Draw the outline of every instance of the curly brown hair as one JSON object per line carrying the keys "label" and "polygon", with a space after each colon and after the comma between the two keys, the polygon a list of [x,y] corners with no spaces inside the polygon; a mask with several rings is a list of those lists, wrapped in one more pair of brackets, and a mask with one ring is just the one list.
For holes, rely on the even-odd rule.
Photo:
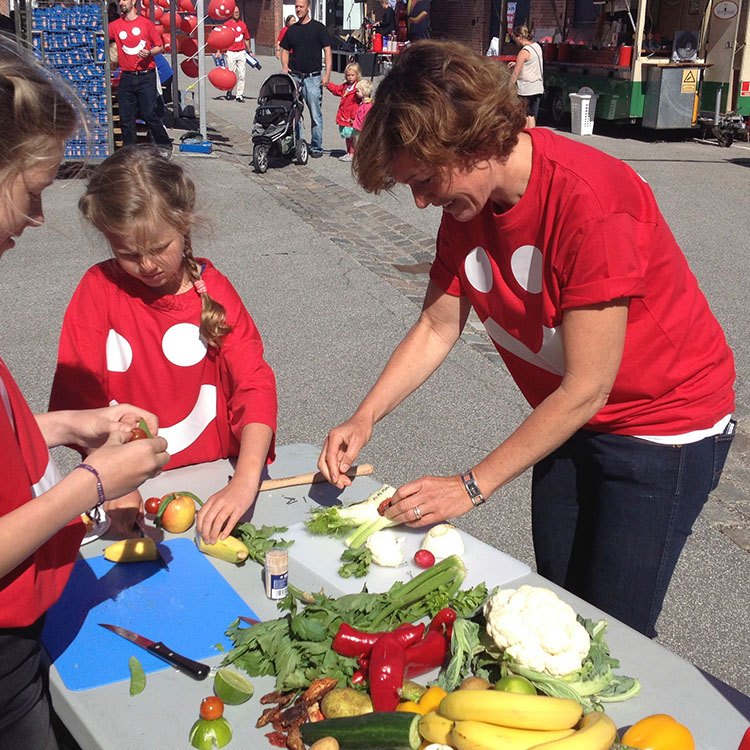
{"label": "curly brown hair", "polygon": [[[185,268],[192,282],[201,280],[201,270],[194,258],[190,232],[196,221],[195,205],[196,193],[194,184],[179,165],[166,159],[156,146],[128,146],[118,150],[97,168],[79,202],[79,208],[83,216],[103,234],[131,237],[144,253],[151,245],[154,236],[165,223],[183,234]],[[225,307],[206,292],[201,294],[202,306],[200,334],[209,346],[220,347],[223,338],[233,329],[227,320]]]}
{"label": "curly brown hair", "polygon": [[389,171],[391,162],[397,151],[404,150],[416,160],[444,169],[457,165],[468,168],[488,158],[506,159],[516,144],[519,132],[525,127],[525,104],[519,99],[507,67],[498,61],[478,55],[458,42],[424,40],[407,46],[378,87],[374,104],[366,118],[353,160],[353,172],[360,185],[369,192],[377,193],[394,187],[395,181]]}

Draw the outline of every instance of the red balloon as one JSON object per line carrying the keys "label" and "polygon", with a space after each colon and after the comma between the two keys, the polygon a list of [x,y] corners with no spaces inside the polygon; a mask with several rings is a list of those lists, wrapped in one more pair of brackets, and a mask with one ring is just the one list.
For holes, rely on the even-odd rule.
{"label": "red balloon", "polygon": [[235,0],[211,0],[208,6],[207,15],[211,18],[222,21],[227,20],[231,17],[236,6]]}
{"label": "red balloon", "polygon": [[160,23],[162,22],[157,21],[154,25],[154,26],[156,30],[159,35],[163,35],[165,32],[164,26]]}
{"label": "red balloon", "polygon": [[165,10],[168,10],[170,6],[170,0],[156,0],[157,4]]}
{"label": "red balloon", "polygon": [[197,54],[198,49],[198,45],[196,41],[191,37],[184,37],[181,41],[179,47],[179,52],[187,57],[192,57]]}
{"label": "red balloon", "polygon": [[223,25],[213,27],[207,39],[208,44],[219,51],[225,51],[233,44],[235,35],[233,30]]}
{"label": "red balloon", "polygon": [[166,32],[170,29],[171,25],[171,20],[169,12],[163,12],[160,21]]}
{"label": "red balloon", "polygon": [[198,20],[196,15],[187,15],[182,18],[180,23],[180,27],[182,31],[186,34],[190,34],[196,29]]}
{"label": "red balloon", "polygon": [[215,67],[208,74],[208,78],[214,87],[222,91],[229,91],[236,85],[237,79],[235,73],[224,67]]}
{"label": "red balloon", "polygon": [[195,13],[195,5],[193,0],[179,0],[178,6],[179,10],[189,13]]}
{"label": "red balloon", "polygon": [[171,52],[171,36],[167,33],[163,33],[162,37],[164,49],[165,52]]}
{"label": "red balloon", "polygon": [[161,22],[162,17],[165,15],[163,9],[158,5],[154,5],[153,11],[154,17],[154,22]]}
{"label": "red balloon", "polygon": [[189,77],[193,78],[197,78],[199,74],[198,65],[197,61],[193,58],[185,58],[180,64],[182,71]]}

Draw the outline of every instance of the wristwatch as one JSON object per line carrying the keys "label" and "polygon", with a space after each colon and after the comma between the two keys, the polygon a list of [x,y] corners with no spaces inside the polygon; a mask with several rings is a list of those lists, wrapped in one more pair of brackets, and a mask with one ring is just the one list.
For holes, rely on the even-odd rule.
{"label": "wristwatch", "polygon": [[477,507],[486,502],[486,499],[481,492],[477,484],[472,470],[468,470],[460,475],[462,482],[471,501],[474,507]]}

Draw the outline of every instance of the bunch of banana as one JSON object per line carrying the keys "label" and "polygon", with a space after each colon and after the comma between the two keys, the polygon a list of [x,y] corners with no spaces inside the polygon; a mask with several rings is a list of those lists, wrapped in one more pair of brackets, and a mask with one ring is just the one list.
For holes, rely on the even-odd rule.
{"label": "bunch of banana", "polygon": [[103,555],[107,560],[118,563],[149,561],[156,560],[158,556],[157,548],[154,540],[149,537],[120,540],[106,547],[103,551]]}
{"label": "bunch of banana", "polygon": [[201,552],[225,561],[236,564],[240,564],[247,560],[249,553],[247,546],[240,540],[235,537],[230,536],[213,544],[206,543],[199,534],[196,534],[195,541],[198,548]]}
{"label": "bunch of banana", "polygon": [[446,696],[437,710],[426,714],[419,722],[420,735],[427,741],[450,746],[462,750],[527,750],[534,748],[540,750],[609,750],[616,737],[616,728],[611,719],[600,713],[593,713],[581,718],[582,708],[576,701],[540,695],[525,695],[493,690],[482,691],[458,690]]}

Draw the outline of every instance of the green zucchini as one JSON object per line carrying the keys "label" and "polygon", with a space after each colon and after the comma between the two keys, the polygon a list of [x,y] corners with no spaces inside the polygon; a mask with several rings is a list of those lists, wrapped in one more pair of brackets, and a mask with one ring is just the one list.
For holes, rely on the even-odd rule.
{"label": "green zucchini", "polygon": [[303,724],[300,728],[303,741],[308,745],[326,737],[334,737],[338,742],[341,750],[417,750],[422,742],[418,728],[420,715],[415,713],[395,712],[377,712],[357,716],[327,719]]}

